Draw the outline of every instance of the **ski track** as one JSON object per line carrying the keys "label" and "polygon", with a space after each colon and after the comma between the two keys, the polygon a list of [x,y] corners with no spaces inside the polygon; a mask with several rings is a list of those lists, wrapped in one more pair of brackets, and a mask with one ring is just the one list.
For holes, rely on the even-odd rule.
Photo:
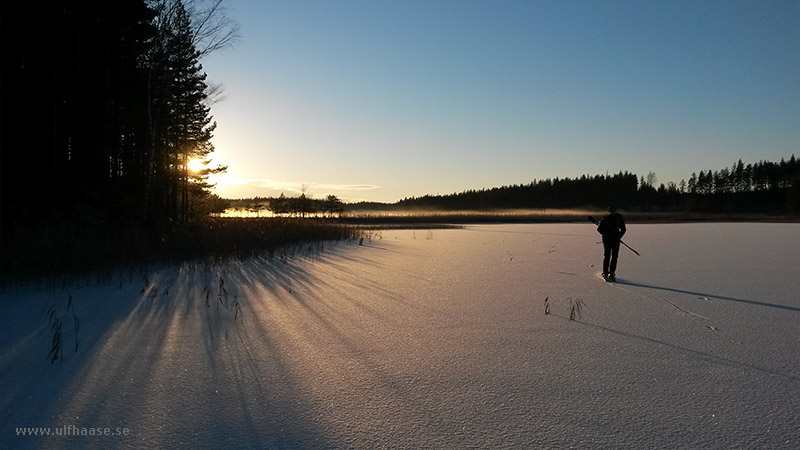
{"label": "ski track", "polygon": [[[385,230],[363,243],[327,245],[321,255],[308,245],[268,259],[149,268],[51,284],[6,288],[0,299],[0,376],[5,384],[0,399],[0,448],[575,448],[797,448],[800,444],[800,340],[796,331],[800,312],[800,224],[728,224],[630,225],[626,238],[643,256],[620,253],[621,283],[607,283],[596,276],[602,255],[593,226],[581,224],[475,226],[457,230]],[[126,427],[128,436],[19,436],[16,427],[65,427]],[[46,357],[52,343],[48,310],[63,318],[61,359],[50,365]],[[574,320],[570,320],[570,304],[583,305]]]}

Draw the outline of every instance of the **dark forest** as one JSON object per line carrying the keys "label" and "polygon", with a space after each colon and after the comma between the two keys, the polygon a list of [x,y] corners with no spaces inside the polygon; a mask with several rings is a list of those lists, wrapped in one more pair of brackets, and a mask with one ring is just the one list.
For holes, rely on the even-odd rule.
{"label": "dark forest", "polygon": [[718,170],[702,170],[691,175],[688,182],[683,180],[677,185],[672,183],[655,186],[655,174],[651,172],[647,178],[626,172],[609,175],[582,176],[578,178],[559,178],[534,181],[529,184],[468,191],[446,195],[430,195],[402,199],[397,206],[409,208],[437,208],[451,210],[514,208],[530,209],[600,207],[612,204],[626,210],[644,212],[686,212],[756,214],[795,214],[800,212],[800,165],[793,154],[788,160],[784,159],[777,163],[768,161],[746,164],[739,160],[729,168]]}
{"label": "dark forest", "polygon": [[45,2],[2,2],[2,213],[4,227],[52,220],[137,223],[185,222],[203,210],[203,200],[209,196],[208,175],[225,167],[209,168],[193,173],[186,166],[191,159],[204,159],[214,150],[210,141],[215,125],[210,114],[207,79],[199,62],[204,46],[183,2],[124,0],[109,2],[76,2],[66,0]]}

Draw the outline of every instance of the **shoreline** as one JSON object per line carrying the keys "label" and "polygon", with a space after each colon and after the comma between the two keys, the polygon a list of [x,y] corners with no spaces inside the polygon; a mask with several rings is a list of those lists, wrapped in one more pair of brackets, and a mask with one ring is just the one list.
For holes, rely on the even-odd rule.
{"label": "shoreline", "polygon": [[[402,214],[388,214],[384,212],[344,215],[336,219],[341,223],[368,227],[377,226],[381,228],[392,227],[405,227],[442,228],[473,224],[501,224],[571,223],[586,222],[589,215],[600,217],[606,214],[604,211],[598,210],[593,211],[588,210],[571,213],[565,212],[548,213],[544,212],[515,212],[511,211],[481,212],[437,211]],[[800,223],[800,217],[764,214],[726,213],[667,213],[631,212],[621,211],[627,223],[641,224],[660,223]]]}

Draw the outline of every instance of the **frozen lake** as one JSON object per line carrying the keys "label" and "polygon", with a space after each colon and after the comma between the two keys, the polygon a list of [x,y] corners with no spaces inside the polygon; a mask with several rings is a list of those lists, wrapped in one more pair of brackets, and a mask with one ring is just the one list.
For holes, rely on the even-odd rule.
{"label": "frozen lake", "polygon": [[[50,286],[16,288],[2,292],[0,340],[0,448],[90,448],[429,447],[800,448],[800,224],[706,224],[630,225],[625,240],[643,256],[621,249],[617,284],[606,284],[599,277],[603,249],[592,224],[571,224],[473,226],[455,230],[389,230],[364,243],[327,245],[321,253],[303,251],[266,260],[132,272]],[[53,316],[61,323],[62,360],[49,364]],[[581,303],[580,317],[570,321],[570,304]],[[24,436],[40,426],[52,436]]]}

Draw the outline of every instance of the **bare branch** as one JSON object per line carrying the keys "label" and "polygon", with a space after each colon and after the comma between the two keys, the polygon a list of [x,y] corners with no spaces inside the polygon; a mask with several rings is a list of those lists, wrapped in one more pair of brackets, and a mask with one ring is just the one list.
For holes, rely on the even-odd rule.
{"label": "bare branch", "polygon": [[206,97],[205,101],[206,105],[211,106],[225,101],[228,97],[224,90],[224,85],[221,83],[217,83],[207,82],[207,86],[205,91]]}
{"label": "bare branch", "polygon": [[190,0],[187,5],[188,10],[192,19],[194,31],[193,42],[199,54],[200,59],[216,51],[232,46],[240,38],[239,27],[226,13],[223,0]]}

